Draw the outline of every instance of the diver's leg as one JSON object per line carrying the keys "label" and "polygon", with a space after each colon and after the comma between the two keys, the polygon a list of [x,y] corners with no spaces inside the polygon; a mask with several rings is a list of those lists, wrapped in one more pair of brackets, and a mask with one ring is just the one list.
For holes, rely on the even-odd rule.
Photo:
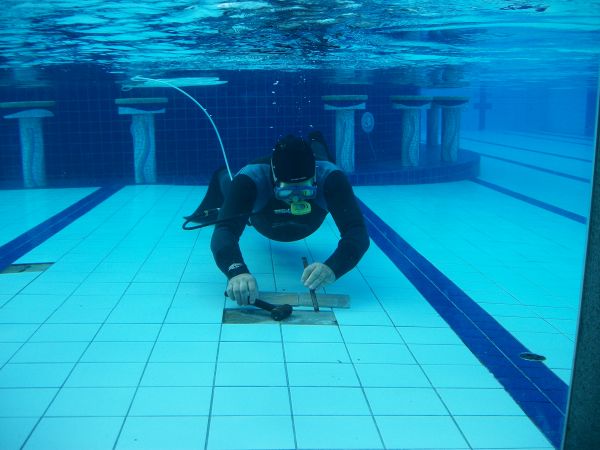
{"label": "diver's leg", "polygon": [[320,131],[313,131],[308,134],[310,145],[316,160],[322,160],[331,162],[335,164],[335,159],[330,152],[324,137]]}
{"label": "diver's leg", "polygon": [[[216,218],[217,209],[222,206],[225,196],[229,189],[230,181],[228,173],[225,167],[222,167],[214,172],[209,183],[206,194],[200,204],[190,216],[186,216],[185,219],[192,222],[202,223]],[[215,211],[211,214],[207,214],[208,211]]]}
{"label": "diver's leg", "polygon": [[224,168],[217,173],[218,181],[222,197],[221,206],[228,194],[232,181],[227,170]]}

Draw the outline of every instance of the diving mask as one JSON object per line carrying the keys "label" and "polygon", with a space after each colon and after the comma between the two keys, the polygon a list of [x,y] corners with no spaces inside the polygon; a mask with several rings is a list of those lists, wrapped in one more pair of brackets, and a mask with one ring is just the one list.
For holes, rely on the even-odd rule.
{"label": "diving mask", "polygon": [[290,213],[293,215],[302,215],[309,214],[312,208],[310,204],[307,200],[315,198],[317,193],[317,187],[314,185],[289,185],[284,182],[282,186],[276,186],[274,191],[276,199],[284,201],[290,204]]}
{"label": "diving mask", "polygon": [[301,201],[315,198],[317,193],[317,187],[313,185],[287,185],[283,186],[275,186],[275,197],[280,200],[291,202],[297,202]]}

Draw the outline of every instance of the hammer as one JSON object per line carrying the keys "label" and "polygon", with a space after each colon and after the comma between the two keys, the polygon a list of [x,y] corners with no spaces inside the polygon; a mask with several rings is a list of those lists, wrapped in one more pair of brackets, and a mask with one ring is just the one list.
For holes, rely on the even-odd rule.
{"label": "hammer", "polygon": [[288,304],[278,305],[276,306],[267,302],[265,302],[257,298],[253,304],[253,305],[260,308],[265,310],[270,311],[273,320],[278,321],[285,319],[291,315],[293,310],[292,306]]}
{"label": "hammer", "polygon": [[[254,303],[251,303],[255,306],[270,312],[272,319],[276,321],[280,321],[285,319],[291,315],[293,310],[292,306],[288,304],[281,305],[277,305],[277,306],[259,299],[255,299]],[[227,292],[223,293],[228,298]]]}

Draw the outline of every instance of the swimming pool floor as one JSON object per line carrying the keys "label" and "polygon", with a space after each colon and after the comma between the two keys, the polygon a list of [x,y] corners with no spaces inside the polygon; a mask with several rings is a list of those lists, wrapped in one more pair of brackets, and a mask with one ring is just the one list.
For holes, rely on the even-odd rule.
{"label": "swimming pool floor", "polygon": [[[216,269],[209,249],[210,231],[182,232],[180,217],[194,209],[205,188],[183,186],[126,186],[16,262],[55,262],[45,273],[0,274],[0,449],[166,449],[268,448],[345,449],[356,448],[525,449],[552,448],[551,444],[435,310],[374,243],[357,268],[329,287],[326,292],[351,294],[352,309],[335,311],[339,326],[247,325],[221,324],[222,308],[234,306],[222,297],[225,279]],[[469,181],[430,185],[356,188],[356,195],[418,251],[534,352],[547,356],[545,364],[565,381],[569,382],[585,239],[585,226]],[[249,228],[241,240],[245,258],[263,290],[304,291],[299,279],[304,255],[310,260],[324,260],[337,245],[338,233],[330,218],[318,232],[304,241],[286,244],[270,242]],[[88,190],[49,190],[27,191],[42,205],[68,204],[87,194]],[[4,225],[31,227],[20,220],[21,202],[16,200],[3,216]],[[2,234],[1,246],[15,234]]]}

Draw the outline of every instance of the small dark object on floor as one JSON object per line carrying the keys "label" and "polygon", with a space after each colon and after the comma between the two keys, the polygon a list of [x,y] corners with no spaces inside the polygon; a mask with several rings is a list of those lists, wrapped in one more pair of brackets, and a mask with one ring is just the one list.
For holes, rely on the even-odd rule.
{"label": "small dark object on floor", "polygon": [[276,306],[258,299],[256,299],[253,305],[260,308],[265,310],[270,311],[272,319],[276,321],[280,321],[287,318],[291,315],[293,310],[292,306],[287,304],[281,305]]}
{"label": "small dark object on floor", "polygon": [[528,352],[524,352],[519,355],[522,359],[530,361],[542,361],[546,360],[546,357],[542,355],[537,354]]}
{"label": "small dark object on floor", "polygon": [[[312,310],[294,309],[293,314],[286,319],[275,323],[285,326],[337,326],[337,322],[333,311],[322,311],[317,314]],[[222,323],[227,324],[273,324],[273,319],[270,313],[259,308],[225,308],[223,312]]]}
{"label": "small dark object on floor", "polygon": [[52,263],[24,263],[22,264],[13,264],[9,265],[0,271],[0,274],[9,274],[31,272],[42,272],[46,270],[54,264]]}
{"label": "small dark object on floor", "polygon": [[[288,304],[278,305],[274,305],[256,298],[252,305],[262,309],[270,312],[272,317],[274,321],[279,321],[283,320],[287,318],[292,314],[293,310],[292,306]],[[225,297],[228,297],[227,292],[224,292]]]}

